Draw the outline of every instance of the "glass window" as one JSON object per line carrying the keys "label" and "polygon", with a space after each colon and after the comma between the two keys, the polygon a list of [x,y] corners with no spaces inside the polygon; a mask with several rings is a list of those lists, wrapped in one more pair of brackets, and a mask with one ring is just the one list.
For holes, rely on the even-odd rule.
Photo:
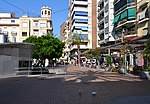
{"label": "glass window", "polygon": [[78,16],[88,16],[88,12],[75,11],[75,15]]}
{"label": "glass window", "polygon": [[109,19],[109,17],[107,15],[105,18],[105,23],[107,23]]}
{"label": "glass window", "polygon": [[88,21],[88,19],[75,19],[75,22],[82,23],[87,23]]}
{"label": "glass window", "polygon": [[86,34],[80,34],[80,38],[83,39],[88,39],[88,35]]}
{"label": "glass window", "polygon": [[15,23],[15,20],[11,20],[11,23]]}
{"label": "glass window", "polygon": [[44,23],[40,23],[40,27],[46,27],[46,24]]}
{"label": "glass window", "polygon": [[107,28],[109,27],[105,28],[105,34],[108,34],[109,32],[109,28]]}
{"label": "glass window", "polygon": [[108,10],[108,4],[106,4],[105,8],[105,12],[109,11]]}
{"label": "glass window", "polygon": [[38,28],[38,22],[35,22],[34,24],[34,28]]}
{"label": "glass window", "polygon": [[22,32],[22,36],[27,36],[27,32]]}

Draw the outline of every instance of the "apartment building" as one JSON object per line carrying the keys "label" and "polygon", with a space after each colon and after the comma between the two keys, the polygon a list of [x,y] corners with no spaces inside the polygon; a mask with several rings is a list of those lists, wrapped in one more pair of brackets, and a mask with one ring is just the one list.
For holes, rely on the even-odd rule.
{"label": "apartment building", "polygon": [[52,32],[53,28],[52,27],[52,17],[51,19],[52,10],[48,7],[42,7],[41,10],[41,17],[33,18],[34,17],[23,16],[19,18],[20,20],[20,25],[19,23],[20,29],[19,33],[21,34],[19,38],[20,38],[20,41],[22,41],[26,39],[27,37],[34,36],[41,36]]}
{"label": "apartment building", "polygon": [[64,55],[65,55],[69,53],[70,52],[69,45],[68,46],[67,41],[69,34],[70,30],[69,32],[69,21],[67,20],[61,25],[60,30],[60,40],[66,43],[65,45],[64,52],[63,51]]}
{"label": "apartment building", "polygon": [[126,38],[127,40],[130,39],[128,40],[132,39],[132,38],[137,36],[136,26],[134,25],[137,25],[136,18],[136,0],[114,0],[114,22],[113,20],[115,34],[114,36],[117,42],[118,41],[124,41]]}
{"label": "apartment building", "polygon": [[24,16],[16,18],[14,14],[12,13],[1,13],[0,16],[1,20],[0,18],[0,28],[1,32],[5,34],[5,36],[8,36],[8,41],[11,42],[21,42],[27,38],[31,36],[41,36],[52,32],[53,31],[52,20],[52,12],[51,8],[50,8],[46,6],[45,6],[41,8],[41,16],[39,17],[33,18],[35,17]]}
{"label": "apartment building", "polygon": [[[70,31],[69,35],[74,35],[72,34],[77,32],[80,36],[82,38],[84,38],[84,40],[80,45],[80,50],[83,51],[90,49],[95,48],[98,46],[97,33],[97,0],[69,0],[69,27]],[[78,46],[74,45],[70,47],[71,51],[71,53],[74,52],[72,53],[76,52],[77,48],[77,47]]]}
{"label": "apartment building", "polygon": [[99,0],[98,3],[98,34],[99,38],[98,43],[100,46],[104,44],[107,44],[107,42],[114,41],[113,25],[114,13],[114,6],[113,4],[114,0]]}
{"label": "apartment building", "polygon": [[60,59],[68,63],[69,63],[70,57],[69,58],[70,52],[70,50],[68,42],[69,31],[70,33],[69,28],[69,22],[67,19],[60,27],[60,39],[61,41],[66,43],[63,51],[62,57]]}
{"label": "apartment building", "polygon": [[19,41],[19,21],[20,23],[19,18],[16,17],[14,13],[0,13],[0,33],[3,35],[1,39],[3,43],[4,42],[14,42]]}
{"label": "apartment building", "polygon": [[137,14],[138,28],[137,27],[138,31],[137,29],[138,33],[138,36],[141,37],[148,35],[150,35],[150,1],[148,0],[138,0],[137,3]]}

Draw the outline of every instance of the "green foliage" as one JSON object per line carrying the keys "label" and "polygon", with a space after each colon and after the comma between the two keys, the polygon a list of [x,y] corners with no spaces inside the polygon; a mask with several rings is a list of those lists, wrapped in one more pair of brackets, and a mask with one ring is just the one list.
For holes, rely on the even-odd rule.
{"label": "green foliage", "polygon": [[150,65],[146,67],[145,70],[146,71],[150,72]]}
{"label": "green foliage", "polygon": [[71,45],[75,45],[79,46],[81,44],[81,40],[80,35],[76,32],[77,33],[73,33],[73,35],[68,38],[68,43]]}
{"label": "green foliage", "polygon": [[144,58],[148,59],[149,61],[150,59],[150,37],[149,40],[145,43],[144,47],[145,46],[143,53]]}
{"label": "green foliage", "polygon": [[32,43],[35,44],[35,48],[33,52],[33,58],[39,58],[43,59],[47,58],[51,59],[49,58],[53,59],[51,58],[57,58],[61,57],[62,53],[63,53],[63,49],[65,44],[62,42],[57,38],[53,37],[53,35],[48,34],[46,35],[41,36],[43,37],[38,37],[32,36],[26,39],[24,42]]}
{"label": "green foliage", "polygon": [[111,56],[107,56],[106,59],[106,63],[109,65],[111,65],[112,61],[112,57]]}
{"label": "green foliage", "polygon": [[99,59],[101,55],[100,53],[101,49],[99,48],[94,48],[96,49],[91,49],[85,52],[84,51],[84,56],[88,58],[94,58]]}

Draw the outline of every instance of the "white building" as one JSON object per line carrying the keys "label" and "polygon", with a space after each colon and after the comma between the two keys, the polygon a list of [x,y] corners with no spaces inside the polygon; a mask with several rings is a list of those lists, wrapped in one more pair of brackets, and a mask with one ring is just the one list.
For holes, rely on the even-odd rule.
{"label": "white building", "polygon": [[113,21],[114,17],[113,14],[114,14],[113,10],[114,12],[113,8],[114,8],[113,4],[114,0],[99,0],[98,5],[98,26],[99,30],[98,32],[99,40],[98,44],[101,45],[110,41],[114,41],[113,32],[112,33],[113,29]]}
{"label": "white building", "polygon": [[[85,41],[83,41],[80,45],[80,50],[83,51],[89,49],[96,48],[98,46],[97,41],[97,0],[70,0],[69,5],[69,23],[70,35],[72,35],[77,32],[80,36],[82,39],[83,37]],[[74,45],[71,47],[70,48],[73,53],[77,50],[77,46],[75,45]]]}
{"label": "white building", "polygon": [[16,18],[14,13],[0,13],[0,33],[3,33],[6,39],[5,40],[10,42],[14,42],[19,41],[19,21],[20,23],[19,18]]}
{"label": "white building", "polygon": [[7,38],[8,36],[8,42],[21,42],[27,38],[31,36],[41,36],[52,32],[53,31],[52,24],[52,12],[51,8],[50,8],[46,6],[45,6],[41,8],[41,17],[33,18],[35,17],[24,16],[16,18],[14,13],[0,13],[0,33],[6,34],[5,35]]}

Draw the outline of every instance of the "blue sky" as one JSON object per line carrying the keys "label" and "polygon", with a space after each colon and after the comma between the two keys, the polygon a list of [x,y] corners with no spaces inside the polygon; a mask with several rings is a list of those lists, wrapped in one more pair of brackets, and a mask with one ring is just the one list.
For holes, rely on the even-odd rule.
{"label": "blue sky", "polygon": [[63,22],[67,19],[68,13],[68,1],[70,0],[0,0],[0,12],[12,12],[16,13],[17,18],[18,17],[21,16],[25,14],[25,12],[22,11],[26,11],[26,14],[27,13],[31,16],[36,16],[40,15],[40,8],[43,6],[48,6],[52,8],[52,18],[53,22],[54,34],[57,34],[58,37],[60,33],[60,27]]}

